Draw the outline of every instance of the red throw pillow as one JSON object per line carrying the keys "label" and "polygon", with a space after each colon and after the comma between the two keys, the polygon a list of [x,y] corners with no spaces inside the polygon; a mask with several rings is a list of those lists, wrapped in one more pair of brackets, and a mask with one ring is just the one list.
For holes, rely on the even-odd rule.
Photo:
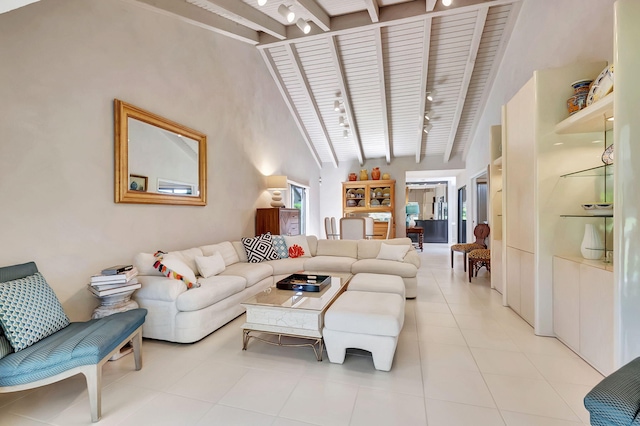
{"label": "red throw pillow", "polygon": [[289,247],[288,251],[290,259],[291,258],[297,258],[303,256],[305,253],[302,247],[296,244],[292,245],[294,246]]}

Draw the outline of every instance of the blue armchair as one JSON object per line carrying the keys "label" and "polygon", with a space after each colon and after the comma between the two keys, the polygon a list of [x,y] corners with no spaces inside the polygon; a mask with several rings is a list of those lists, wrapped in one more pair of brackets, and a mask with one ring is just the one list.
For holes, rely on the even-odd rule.
{"label": "blue armchair", "polygon": [[[102,365],[125,345],[132,340],[136,370],[140,370],[142,366],[141,348],[142,336],[142,327],[147,313],[146,309],[136,309],[93,320],[70,323],[59,330],[24,348],[17,350],[8,346],[6,336],[15,331],[0,320],[0,393],[20,391],[39,387],[63,380],[77,374],[85,374],[89,396],[92,422],[97,422],[101,416]],[[39,272],[34,262],[0,268],[0,316],[12,309],[1,291],[4,286],[34,275]],[[43,279],[46,290],[51,290]],[[50,291],[56,301],[55,295]]]}

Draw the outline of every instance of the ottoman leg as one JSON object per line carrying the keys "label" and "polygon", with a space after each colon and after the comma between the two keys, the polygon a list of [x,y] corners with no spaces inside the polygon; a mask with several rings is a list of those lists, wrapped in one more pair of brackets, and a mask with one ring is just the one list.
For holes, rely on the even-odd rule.
{"label": "ottoman leg", "polygon": [[343,364],[345,359],[347,347],[345,343],[347,339],[345,339],[344,333],[331,330],[324,328],[323,331],[323,335],[324,345],[330,362],[332,363]]}

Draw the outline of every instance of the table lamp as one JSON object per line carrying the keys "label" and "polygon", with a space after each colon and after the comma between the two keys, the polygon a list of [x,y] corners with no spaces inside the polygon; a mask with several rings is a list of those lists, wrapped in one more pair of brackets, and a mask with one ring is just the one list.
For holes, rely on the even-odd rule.
{"label": "table lamp", "polygon": [[285,205],[282,201],[282,191],[286,190],[288,185],[287,180],[287,176],[281,175],[272,175],[267,177],[267,189],[272,192],[272,200],[270,204],[273,207],[284,207]]}

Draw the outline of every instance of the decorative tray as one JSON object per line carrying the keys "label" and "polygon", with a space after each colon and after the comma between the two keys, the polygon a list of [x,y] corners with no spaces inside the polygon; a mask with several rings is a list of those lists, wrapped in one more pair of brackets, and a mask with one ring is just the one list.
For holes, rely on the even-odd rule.
{"label": "decorative tray", "polygon": [[293,274],[277,282],[276,286],[278,289],[302,291],[315,292],[320,292],[331,283],[331,277],[324,275],[298,274]]}

